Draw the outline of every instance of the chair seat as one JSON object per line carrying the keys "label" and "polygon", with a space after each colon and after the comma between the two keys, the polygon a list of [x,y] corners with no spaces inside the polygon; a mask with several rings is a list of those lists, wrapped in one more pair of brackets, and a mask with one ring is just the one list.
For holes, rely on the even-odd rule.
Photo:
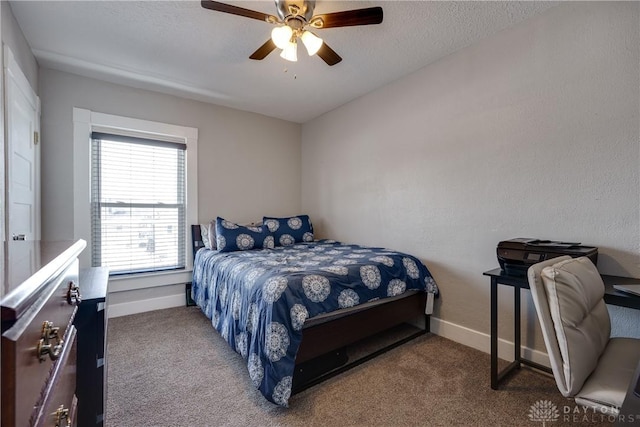
{"label": "chair seat", "polygon": [[599,360],[597,367],[587,380],[575,398],[576,403],[598,409],[604,412],[612,413],[610,407],[619,408],[623,403],[629,384],[640,361],[640,339],[628,338],[611,338]]}

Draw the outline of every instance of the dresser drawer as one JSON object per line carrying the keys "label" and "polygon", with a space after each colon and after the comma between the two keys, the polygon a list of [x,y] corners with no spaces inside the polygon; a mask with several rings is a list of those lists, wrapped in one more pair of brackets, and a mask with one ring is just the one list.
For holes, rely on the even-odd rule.
{"label": "dresser drawer", "polygon": [[[75,341],[75,329],[71,324],[77,309],[76,305],[70,303],[67,298],[70,282],[78,283],[78,261],[74,260],[67,268],[49,280],[36,300],[24,314],[8,329],[2,334],[1,351],[2,377],[2,426],[24,426],[30,424],[48,396],[46,391],[51,389],[51,381],[54,377],[63,356],[73,352],[72,359],[75,367]],[[47,344],[51,347],[49,353],[38,354],[38,348],[46,348]]]}
{"label": "dresser drawer", "polygon": [[76,425],[77,403],[77,399],[75,394],[77,365],[76,360],[77,348],[76,329],[72,326],[68,332],[68,341],[59,360],[56,364],[53,375],[47,386],[42,404],[31,420],[30,424],[40,427],[47,427]]}

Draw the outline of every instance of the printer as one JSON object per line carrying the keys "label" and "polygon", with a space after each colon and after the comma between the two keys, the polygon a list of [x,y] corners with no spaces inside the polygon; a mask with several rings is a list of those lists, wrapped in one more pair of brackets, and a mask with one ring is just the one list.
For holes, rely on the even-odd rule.
{"label": "printer", "polygon": [[535,239],[531,238],[516,238],[499,242],[497,246],[497,256],[500,266],[507,274],[526,275],[528,268],[532,265],[545,260],[566,255],[576,258],[576,257],[587,256],[596,266],[598,251],[597,247],[585,246],[575,242],[567,242]]}

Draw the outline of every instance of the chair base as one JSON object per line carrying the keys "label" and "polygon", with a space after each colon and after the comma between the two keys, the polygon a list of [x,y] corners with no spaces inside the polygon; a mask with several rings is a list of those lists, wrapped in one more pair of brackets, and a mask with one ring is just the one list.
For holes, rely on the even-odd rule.
{"label": "chair base", "polygon": [[575,398],[576,403],[593,408],[605,414],[617,414],[619,409],[623,402],[631,379],[640,359],[640,340],[632,338],[611,338],[598,362],[598,366],[588,378]]}

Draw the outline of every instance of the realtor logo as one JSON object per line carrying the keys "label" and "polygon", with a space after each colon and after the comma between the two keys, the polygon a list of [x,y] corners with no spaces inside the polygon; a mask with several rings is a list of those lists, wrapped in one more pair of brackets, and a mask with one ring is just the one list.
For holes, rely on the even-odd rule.
{"label": "realtor logo", "polygon": [[528,417],[530,421],[542,422],[544,427],[546,422],[553,422],[557,421],[560,416],[560,413],[557,407],[551,401],[547,400],[539,400],[532,405],[529,410]]}

